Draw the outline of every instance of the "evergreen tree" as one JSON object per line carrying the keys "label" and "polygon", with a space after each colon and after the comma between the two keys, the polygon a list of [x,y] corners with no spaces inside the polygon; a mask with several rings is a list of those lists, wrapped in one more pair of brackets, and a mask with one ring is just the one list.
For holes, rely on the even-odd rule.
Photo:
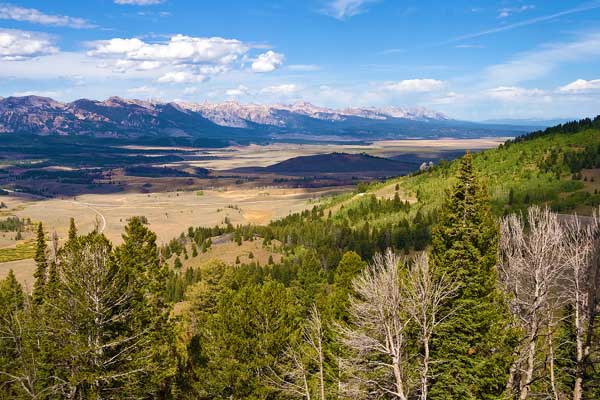
{"label": "evergreen tree", "polygon": [[56,261],[52,261],[49,266],[48,277],[44,292],[45,299],[50,301],[58,295],[59,287],[58,265],[57,265]]}
{"label": "evergreen tree", "polygon": [[197,354],[191,355],[199,362],[195,372],[198,379],[196,384],[197,398],[232,399],[273,399],[273,390],[266,383],[264,378],[277,359],[282,356],[289,344],[298,334],[300,318],[295,297],[281,283],[270,281],[260,285],[244,285],[238,290],[225,289],[218,297],[218,302],[204,323],[199,324],[199,329]]}
{"label": "evergreen tree", "polygon": [[46,333],[43,321],[37,312],[41,307],[33,307],[31,303],[27,301],[26,295],[11,269],[6,278],[0,281],[0,399],[19,399],[44,398],[54,392],[52,383],[47,379],[52,368],[51,364],[43,362],[43,349],[40,345],[47,341]]}
{"label": "evergreen tree", "polygon": [[23,308],[25,297],[21,284],[17,281],[12,268],[6,277],[0,281],[0,319],[4,319],[9,313],[13,313]]}
{"label": "evergreen tree", "polygon": [[36,264],[36,268],[34,275],[35,280],[32,294],[34,303],[39,304],[43,303],[44,293],[44,289],[46,282],[48,265],[46,253],[47,247],[42,223],[40,222],[38,225],[37,233],[36,250],[34,258]]}
{"label": "evergreen tree", "polygon": [[330,305],[329,309],[333,312],[333,317],[339,321],[348,322],[348,310],[350,294],[353,294],[352,281],[355,277],[363,271],[367,264],[357,253],[352,251],[344,253],[335,271],[334,278],[334,289],[329,300]]}
{"label": "evergreen tree", "polygon": [[432,342],[433,375],[430,399],[495,399],[501,396],[505,388],[512,359],[515,337],[510,329],[510,313],[498,286],[496,269],[498,238],[498,228],[491,214],[486,190],[477,179],[473,170],[472,157],[468,152],[462,159],[455,185],[449,192],[439,215],[439,220],[432,232],[431,262],[435,265],[437,273],[456,280],[460,286],[456,296],[447,305],[451,317],[442,323]]}
{"label": "evergreen tree", "polygon": [[557,378],[558,390],[563,393],[573,393],[573,389],[575,385],[576,361],[576,330],[574,320],[573,306],[569,304],[563,308],[563,316],[560,322],[555,342],[558,344],[556,349],[555,374]]}
{"label": "evergreen tree", "polygon": [[174,262],[174,269],[178,271],[182,269],[183,265],[179,257],[176,257],[175,261]]}
{"label": "evergreen tree", "polygon": [[148,358],[144,363],[144,368],[146,372],[143,377],[141,386],[149,393],[158,391],[164,392],[168,389],[167,385],[174,374],[175,365],[172,351],[173,327],[169,320],[170,307],[166,303],[167,291],[166,285],[168,274],[168,267],[160,262],[159,253],[156,243],[156,235],[143,224],[143,220],[138,217],[133,217],[126,227],[122,245],[117,248],[115,252],[120,265],[126,272],[129,284],[133,291],[134,307],[134,321],[130,327],[132,335],[135,331],[146,332],[147,346],[143,352]]}
{"label": "evergreen tree", "polygon": [[74,240],[77,236],[77,229],[75,223],[75,221],[73,217],[71,217],[70,220],[70,224],[68,234],[68,240],[70,241]]}

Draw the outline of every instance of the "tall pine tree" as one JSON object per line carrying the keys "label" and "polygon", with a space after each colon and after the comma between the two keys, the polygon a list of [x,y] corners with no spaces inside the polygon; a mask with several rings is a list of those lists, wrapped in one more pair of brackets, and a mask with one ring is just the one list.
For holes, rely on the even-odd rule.
{"label": "tall pine tree", "polygon": [[71,217],[70,220],[70,224],[68,234],[68,240],[70,241],[74,240],[77,236],[77,229],[75,223],[75,221],[73,217]]}
{"label": "tall pine tree", "polygon": [[148,392],[157,396],[170,390],[168,386],[175,373],[176,365],[173,356],[173,327],[169,318],[170,308],[166,301],[167,295],[166,284],[169,270],[165,264],[161,264],[155,234],[146,227],[140,217],[133,217],[125,228],[122,245],[117,248],[115,253],[120,267],[124,270],[128,277],[129,286],[133,292],[134,319],[130,323],[131,335],[138,331],[146,332],[145,337],[147,344],[144,355],[145,359],[143,367],[147,372],[138,378],[138,384],[147,388]]}
{"label": "tall pine tree", "polygon": [[457,182],[449,192],[439,215],[439,221],[432,231],[432,247],[430,259],[438,273],[455,279],[461,284],[457,296],[447,303],[448,312],[452,312],[452,316],[442,323],[432,341],[433,377],[429,398],[434,399],[495,399],[501,397],[507,382],[513,353],[514,337],[508,328],[511,317],[506,303],[498,287],[496,268],[498,239],[499,235],[498,228],[491,214],[486,189],[477,179],[473,170],[472,157],[468,152],[461,161]]}
{"label": "tall pine tree", "polygon": [[34,259],[36,264],[36,268],[34,275],[35,280],[32,295],[34,303],[39,304],[43,303],[44,294],[44,290],[46,283],[48,265],[46,251],[47,253],[47,248],[43,226],[41,222],[38,225],[37,231],[36,250]]}

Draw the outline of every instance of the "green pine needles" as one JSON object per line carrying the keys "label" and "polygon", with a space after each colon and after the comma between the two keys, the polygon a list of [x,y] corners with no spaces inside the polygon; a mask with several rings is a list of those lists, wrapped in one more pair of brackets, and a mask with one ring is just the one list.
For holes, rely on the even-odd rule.
{"label": "green pine needles", "polygon": [[516,338],[509,329],[511,318],[507,305],[498,287],[496,268],[499,235],[497,225],[492,216],[485,188],[474,174],[471,155],[467,152],[462,161],[458,175],[458,181],[448,194],[439,216],[439,221],[432,231],[432,243],[431,260],[438,274],[454,278],[460,285],[457,296],[446,305],[451,315],[439,328],[432,341],[432,357],[437,361],[433,366],[430,399],[499,399],[506,387]]}

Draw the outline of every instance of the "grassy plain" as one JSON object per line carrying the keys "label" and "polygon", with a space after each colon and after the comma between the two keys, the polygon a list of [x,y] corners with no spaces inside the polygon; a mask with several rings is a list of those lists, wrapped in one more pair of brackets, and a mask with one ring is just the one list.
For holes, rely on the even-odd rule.
{"label": "grassy plain", "polygon": [[[246,181],[242,185],[234,178],[212,179],[208,180],[180,178],[150,178],[117,176],[127,190],[116,193],[91,193],[74,196],[63,196],[46,199],[34,195],[16,194],[1,197],[8,207],[2,210],[2,217],[15,216],[43,222],[47,232],[57,232],[59,238],[66,238],[70,217],[75,218],[80,232],[87,233],[96,227],[114,242],[119,244],[124,227],[132,216],[146,216],[151,229],[157,234],[159,244],[168,242],[190,226],[214,226],[227,220],[234,224],[264,224],[292,213],[311,208],[324,197],[350,191],[355,188],[342,186],[313,189],[276,187],[269,181]],[[361,152],[386,157],[439,158],[448,152],[495,147],[505,138],[485,139],[453,139],[384,141],[363,145],[305,144],[282,144],[237,146],[220,149],[198,149],[194,156],[176,163],[158,164],[180,168],[202,167],[219,172],[241,167],[266,166],[297,156],[338,152],[357,153]],[[27,232],[24,240],[16,242],[9,233],[0,239],[0,278],[4,277],[10,269],[14,269],[18,279],[29,286],[33,270],[31,232]],[[240,247],[230,240],[214,245],[208,252],[183,262],[186,267],[215,258],[232,264],[239,254],[241,261],[246,261],[250,251],[261,264],[265,264],[271,254],[277,261],[280,256],[257,241],[245,243]],[[380,190],[379,196],[390,197],[394,195],[394,189],[387,187]],[[139,188],[145,188],[145,193],[140,193]]]}
{"label": "grassy plain", "polygon": [[294,157],[318,154],[325,154],[334,152],[357,153],[365,152],[371,155],[383,157],[397,157],[406,156],[424,158],[433,158],[448,152],[468,149],[473,150],[484,149],[496,147],[509,138],[492,138],[460,139],[414,140],[398,140],[378,141],[371,144],[358,145],[346,144],[299,144],[279,143],[267,145],[234,146],[220,149],[201,150],[197,153],[202,159],[193,159],[167,164],[171,166],[191,165],[220,171],[252,166],[265,167]]}

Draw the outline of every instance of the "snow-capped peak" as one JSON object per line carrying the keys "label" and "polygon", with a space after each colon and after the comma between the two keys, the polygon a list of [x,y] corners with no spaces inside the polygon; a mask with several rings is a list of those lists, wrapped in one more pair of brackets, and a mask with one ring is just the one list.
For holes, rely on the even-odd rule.
{"label": "snow-capped peak", "polygon": [[377,120],[383,120],[394,118],[416,120],[445,120],[449,118],[441,113],[423,108],[386,107],[382,108],[369,107],[357,108],[347,108],[341,110],[317,106],[309,102],[301,101],[290,104],[263,105],[259,104],[243,104],[233,101],[228,101],[221,103],[201,103],[177,102],[182,108],[201,113],[206,118],[219,125],[244,128],[252,123],[282,127],[286,127],[286,117],[281,111],[317,119],[329,121],[339,121],[354,117]]}

